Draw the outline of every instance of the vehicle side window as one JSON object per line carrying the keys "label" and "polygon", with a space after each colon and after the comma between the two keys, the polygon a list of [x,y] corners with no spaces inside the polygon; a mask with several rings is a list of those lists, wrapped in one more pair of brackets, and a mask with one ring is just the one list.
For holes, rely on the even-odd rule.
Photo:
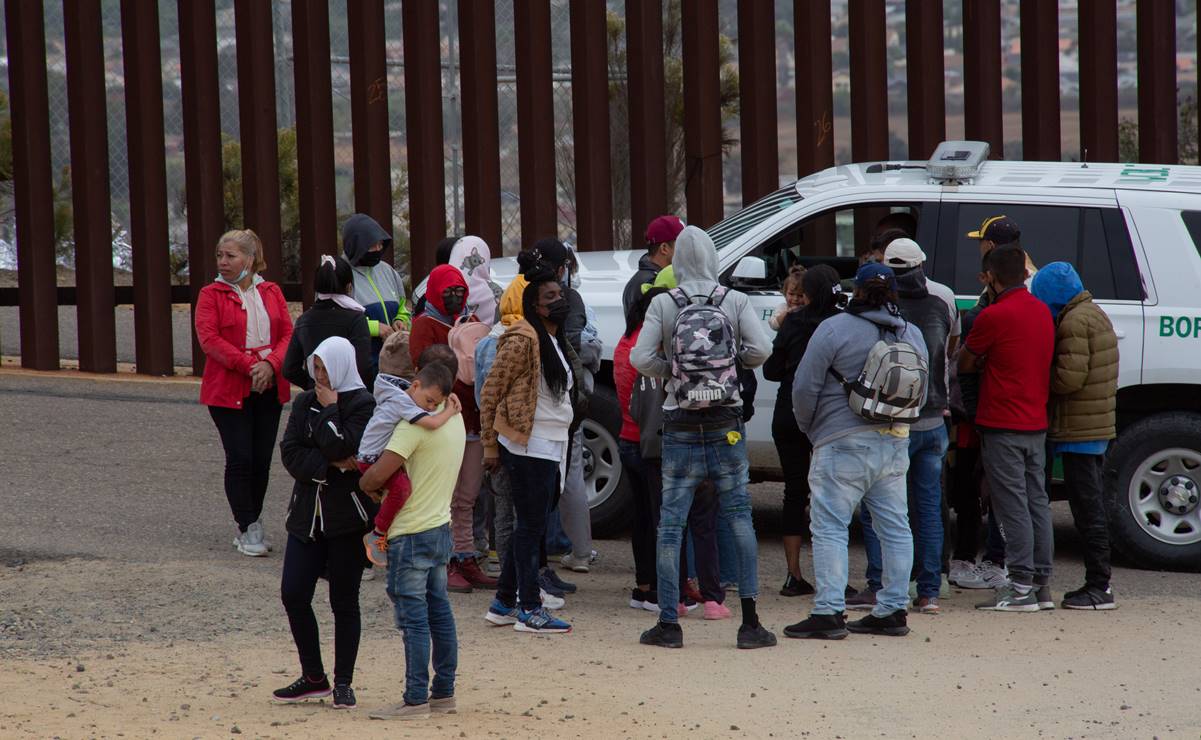
{"label": "vehicle side window", "polygon": [[[799,223],[788,226],[756,246],[743,257],[756,257],[764,260],[767,278],[762,285],[746,286],[761,291],[778,291],[793,264],[807,266],[825,263],[834,267],[845,277],[852,277],[858,264],[857,255],[869,245],[857,242],[856,235],[866,223],[870,234],[881,218],[893,214],[907,214],[916,225],[918,243],[933,245],[937,231],[937,203],[908,202],[904,203],[867,203],[828,210],[811,216]],[[734,269],[732,265],[722,277],[727,284]]]}
{"label": "vehicle side window", "polygon": [[958,295],[976,295],[981,289],[978,279],[980,268],[979,242],[966,236],[990,216],[1005,215],[1016,221],[1022,230],[1021,243],[1037,268],[1060,260],[1076,266],[1086,289],[1099,299],[1142,300],[1143,294],[1131,243],[1118,209],[1012,204],[963,203],[944,205],[936,279],[948,281]]}

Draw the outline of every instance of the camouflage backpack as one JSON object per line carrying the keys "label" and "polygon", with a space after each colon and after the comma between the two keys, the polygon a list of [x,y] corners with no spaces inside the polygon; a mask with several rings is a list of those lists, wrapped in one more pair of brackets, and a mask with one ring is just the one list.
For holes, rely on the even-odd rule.
{"label": "camouflage backpack", "polygon": [[669,292],[679,309],[672,331],[672,375],[677,384],[675,395],[679,408],[694,410],[731,405],[739,390],[739,378],[737,368],[737,344],[732,323],[720,306],[728,292],[727,288],[718,285],[703,303],[695,303],[678,287]]}

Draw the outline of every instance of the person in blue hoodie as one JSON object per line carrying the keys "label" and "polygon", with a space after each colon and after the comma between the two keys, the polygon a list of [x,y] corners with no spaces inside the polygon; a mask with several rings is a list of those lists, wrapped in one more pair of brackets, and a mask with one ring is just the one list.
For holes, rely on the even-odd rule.
{"label": "person in blue hoodie", "polygon": [[404,329],[409,323],[410,317],[402,278],[393,266],[382,261],[383,252],[392,245],[392,237],[375,220],[366,214],[356,213],[349,217],[343,227],[343,256],[353,269],[353,290],[350,296],[364,307],[369,331],[372,338],[371,375],[377,371],[378,356],[384,340],[394,331]]}
{"label": "person in blue hoodie", "polygon": [[[884,337],[911,345],[922,356],[929,357],[920,327],[907,322],[898,307],[897,280],[891,268],[870,261],[859,268],[855,278],[855,293],[846,311],[823,321],[814,333],[793,378],[793,406],[798,425],[814,445],[809,474],[810,512],[816,592],[813,610],[807,619],[785,628],[785,635],[794,638],[842,639],[852,632],[898,636],[908,634],[906,605],[913,558],[913,542],[908,520],[906,478],[909,467],[909,425],[872,422],[852,411],[841,378],[858,378],[873,346]],[[871,509],[874,530],[882,547],[882,585],[871,613],[862,619],[848,624],[845,618],[845,591],[848,580],[848,529],[856,506],[862,503]]]}
{"label": "person in blue hoodie", "polygon": [[1102,478],[1103,461],[1110,441],[1116,436],[1116,398],[1119,369],[1118,339],[1108,316],[1093,301],[1074,268],[1066,262],[1054,262],[1041,269],[1032,279],[1031,292],[1049,308],[1055,321],[1055,347],[1051,378],[1051,398],[1048,437],[1055,454],[1061,456],[1066,487],[1076,527],[1084,543],[1085,586],[1064,595],[1063,606],[1068,609],[1105,610],[1117,608],[1110,584],[1110,542]]}

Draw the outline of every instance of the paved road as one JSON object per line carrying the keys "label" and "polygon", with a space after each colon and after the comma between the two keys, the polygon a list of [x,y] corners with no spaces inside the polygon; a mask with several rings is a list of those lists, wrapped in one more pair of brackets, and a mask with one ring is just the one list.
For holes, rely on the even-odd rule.
{"label": "paved road", "polygon": [[[172,342],[175,367],[191,367],[191,318],[186,306],[172,311]],[[133,309],[129,306],[120,306],[116,308],[117,362],[134,364],[135,360]],[[58,312],[60,357],[66,359],[78,359],[78,320],[75,306],[60,306]],[[17,357],[20,353],[20,327],[18,307],[5,306],[0,308],[0,354]]]}

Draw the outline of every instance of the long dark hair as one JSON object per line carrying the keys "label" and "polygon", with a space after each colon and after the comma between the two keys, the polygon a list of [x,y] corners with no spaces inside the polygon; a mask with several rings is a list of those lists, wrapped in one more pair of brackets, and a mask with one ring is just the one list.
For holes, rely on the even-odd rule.
{"label": "long dark hair", "polygon": [[651,303],[656,296],[670,291],[665,287],[651,287],[636,300],[626,315],[626,323],[624,337],[629,338],[642,326]]}
{"label": "long dark hair", "polygon": [[350,265],[343,257],[338,257],[331,262],[325,261],[318,267],[314,277],[314,288],[316,293],[337,294],[347,294],[347,288],[353,283],[353,273]]}
{"label": "long dark hair", "polygon": [[[565,332],[561,329],[552,336],[547,330],[538,312],[539,290],[542,285],[548,283],[558,283],[557,277],[548,269],[541,269],[525,274],[529,283],[525,288],[522,296],[523,314],[538,336],[540,360],[543,376],[551,393],[559,398],[567,391],[568,371],[559,357],[560,351],[565,359],[569,355],[565,340]],[[560,347],[556,352],[555,343]]]}
{"label": "long dark hair", "polygon": [[802,289],[808,301],[804,309],[807,314],[821,320],[833,315],[845,306],[846,300],[840,289],[840,277],[836,269],[826,264],[819,264],[807,270],[801,278]]}

